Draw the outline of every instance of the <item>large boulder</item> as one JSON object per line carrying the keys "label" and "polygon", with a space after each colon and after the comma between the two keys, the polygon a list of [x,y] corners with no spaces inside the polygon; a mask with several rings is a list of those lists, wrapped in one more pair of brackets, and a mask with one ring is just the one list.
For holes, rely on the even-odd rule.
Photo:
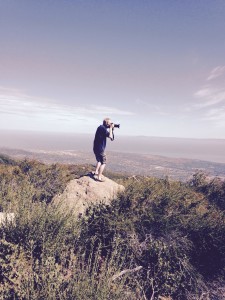
{"label": "large boulder", "polygon": [[110,204],[111,200],[116,197],[118,193],[122,192],[124,190],[124,186],[120,185],[106,177],[104,177],[104,182],[100,182],[95,180],[92,176],[84,176],[78,179],[71,180],[62,194],[55,196],[53,200],[53,204],[59,204],[61,208],[67,212],[72,210],[76,215],[83,214],[88,206],[92,204],[96,204],[102,202],[107,203],[105,204]]}
{"label": "large boulder", "polygon": [[15,214],[13,213],[0,212],[0,225],[13,224],[14,224],[15,218]]}

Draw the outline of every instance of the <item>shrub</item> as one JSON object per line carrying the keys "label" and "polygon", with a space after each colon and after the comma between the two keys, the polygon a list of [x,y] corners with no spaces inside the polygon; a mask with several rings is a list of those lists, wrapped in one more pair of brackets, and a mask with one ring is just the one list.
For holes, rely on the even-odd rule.
{"label": "shrub", "polygon": [[204,174],[195,175],[192,181],[185,183],[171,181],[167,179],[145,178],[140,177],[124,179],[117,177],[126,187],[126,191],[113,200],[110,206],[103,203],[90,206],[84,215],[77,219],[72,214],[64,212],[58,207],[51,205],[51,198],[63,189],[69,180],[87,172],[89,166],[46,165],[33,161],[23,161],[13,165],[0,165],[0,210],[16,213],[15,224],[6,224],[0,227],[0,265],[1,297],[8,300],[15,299],[115,299],[159,299],[165,297],[180,300],[203,299],[203,295],[214,300],[222,299],[222,286],[220,282],[224,279],[225,247],[225,226],[223,205],[224,193],[224,183],[216,179],[209,181]]}
{"label": "shrub", "polygon": [[192,179],[189,181],[189,185],[197,191],[203,193],[211,203],[217,205],[220,209],[225,210],[225,181],[223,181],[219,178],[216,177],[210,180],[207,177],[204,173],[200,172],[199,172],[195,174],[194,174]]}

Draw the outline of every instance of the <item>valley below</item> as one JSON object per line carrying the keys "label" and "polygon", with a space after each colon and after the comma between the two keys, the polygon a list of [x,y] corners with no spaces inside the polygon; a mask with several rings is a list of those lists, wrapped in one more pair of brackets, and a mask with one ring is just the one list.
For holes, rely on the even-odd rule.
{"label": "valley below", "polygon": [[[173,158],[164,156],[140,153],[134,153],[111,151],[107,151],[107,170],[112,172],[121,173],[125,175],[133,176],[137,175],[158,177],[159,178],[169,178],[175,180],[188,181],[192,176],[192,175],[198,172],[203,172],[211,179],[214,177],[219,177],[224,180],[225,178],[225,163],[220,163],[188,158]],[[7,148],[0,148],[0,153],[4,154],[17,159],[34,159],[48,164],[52,163],[69,164],[92,164],[94,168],[96,162],[94,155],[91,151],[61,150],[27,150]]]}

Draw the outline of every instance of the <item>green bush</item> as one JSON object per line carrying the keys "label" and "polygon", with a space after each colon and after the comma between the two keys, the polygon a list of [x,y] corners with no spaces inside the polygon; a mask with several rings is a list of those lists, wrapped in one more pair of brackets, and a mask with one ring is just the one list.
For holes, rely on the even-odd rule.
{"label": "green bush", "polygon": [[225,181],[223,181],[219,178],[214,178],[210,180],[208,179],[207,178],[206,174],[202,173],[203,172],[199,172],[195,174],[194,174],[192,179],[189,181],[189,185],[195,189],[195,190],[204,194],[211,203],[217,205],[220,209],[225,210]]}
{"label": "green bush", "polygon": [[216,207],[211,205],[208,199],[202,193],[197,193],[184,183],[152,178],[146,178],[139,182],[131,180],[127,182],[126,192],[117,199],[113,201],[111,207],[103,204],[90,208],[81,222],[81,243],[85,248],[85,242],[97,248],[101,244],[101,256],[109,255],[113,250],[115,240],[122,240],[121,247],[125,262],[129,263],[132,257],[133,266],[142,265],[143,269],[139,279],[142,283],[143,292],[148,298],[154,294],[156,298],[162,295],[171,297],[175,299],[185,299],[192,294],[197,295],[206,290],[205,281],[214,276],[224,276],[224,253],[225,237],[224,214]]}
{"label": "green bush", "polygon": [[11,158],[10,157],[6,155],[0,154],[0,164],[9,165],[16,165],[16,161]]}
{"label": "green bush", "polygon": [[13,165],[0,164],[0,207],[2,211],[15,213],[16,217],[13,223],[1,225],[0,230],[0,299],[77,299],[110,299],[139,300],[169,298],[176,300],[192,300],[203,299],[222,300],[223,281],[225,277],[225,223],[223,203],[224,199],[224,183],[218,179],[208,180],[204,174],[195,174],[192,180],[186,183],[172,181],[168,179],[144,178],[126,178],[115,175],[115,178],[126,186],[125,192],[114,199],[110,206],[103,203],[90,206],[82,217],[78,218],[51,204],[52,197],[64,189],[68,181],[87,173],[90,166],[45,165],[38,162],[24,160]]}

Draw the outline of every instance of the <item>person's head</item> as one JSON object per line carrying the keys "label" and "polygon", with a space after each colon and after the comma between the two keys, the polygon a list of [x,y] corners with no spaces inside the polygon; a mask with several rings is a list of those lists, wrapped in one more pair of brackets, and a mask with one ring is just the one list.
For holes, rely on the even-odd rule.
{"label": "person's head", "polygon": [[105,118],[103,121],[103,125],[108,128],[109,126],[110,128],[110,125],[112,122],[110,118]]}

